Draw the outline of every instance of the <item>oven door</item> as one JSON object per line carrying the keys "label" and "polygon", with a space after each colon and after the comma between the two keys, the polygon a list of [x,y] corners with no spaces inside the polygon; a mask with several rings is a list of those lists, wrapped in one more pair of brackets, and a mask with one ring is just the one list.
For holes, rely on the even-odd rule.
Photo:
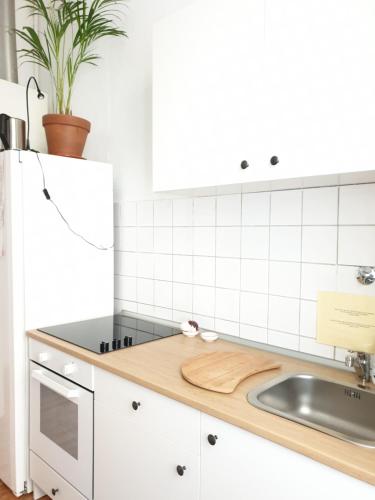
{"label": "oven door", "polygon": [[30,366],[30,449],[85,496],[92,499],[93,470],[93,393],[71,382],[51,371],[31,361]]}

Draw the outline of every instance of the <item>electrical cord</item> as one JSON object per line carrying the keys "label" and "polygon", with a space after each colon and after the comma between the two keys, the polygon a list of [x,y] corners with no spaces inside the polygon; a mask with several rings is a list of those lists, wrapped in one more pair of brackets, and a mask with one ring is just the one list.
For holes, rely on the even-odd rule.
{"label": "electrical cord", "polygon": [[43,185],[43,189],[42,191],[47,201],[49,201],[54,207],[60,217],[67,227],[70,232],[74,235],[82,240],[89,245],[99,250],[103,251],[107,251],[113,249],[114,245],[106,247],[94,243],[89,240],[81,234],[74,230],[55,202],[51,197],[49,192],[46,186],[46,182],[44,170],[42,163],[39,156],[39,153],[35,151],[35,153],[39,163],[42,175]]}

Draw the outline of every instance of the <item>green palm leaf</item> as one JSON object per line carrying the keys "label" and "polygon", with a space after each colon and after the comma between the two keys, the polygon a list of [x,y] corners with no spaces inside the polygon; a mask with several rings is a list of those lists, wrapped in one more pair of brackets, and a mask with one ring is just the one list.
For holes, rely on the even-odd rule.
{"label": "green palm leaf", "polygon": [[79,68],[84,64],[95,65],[101,57],[93,51],[95,43],[99,40],[106,37],[127,37],[127,32],[115,24],[121,20],[123,14],[121,7],[126,6],[126,0],[64,0],[25,0],[22,8],[26,9],[31,17],[38,17],[43,29],[39,34],[32,26],[26,26],[21,30],[16,30],[17,36],[25,42],[26,47],[20,50],[22,59],[36,64],[44,68],[50,73],[56,96],[56,111],[60,113],[71,114],[71,101],[73,89]]}

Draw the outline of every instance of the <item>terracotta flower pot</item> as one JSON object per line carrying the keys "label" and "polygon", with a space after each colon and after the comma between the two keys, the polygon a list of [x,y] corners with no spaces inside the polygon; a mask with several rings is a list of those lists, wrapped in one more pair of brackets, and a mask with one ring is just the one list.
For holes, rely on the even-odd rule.
{"label": "terracotta flower pot", "polygon": [[43,125],[45,129],[49,154],[77,158],[82,158],[82,154],[86,143],[87,136],[90,131],[91,126],[90,122],[82,118],[70,115],[58,114],[48,114],[43,116]]}

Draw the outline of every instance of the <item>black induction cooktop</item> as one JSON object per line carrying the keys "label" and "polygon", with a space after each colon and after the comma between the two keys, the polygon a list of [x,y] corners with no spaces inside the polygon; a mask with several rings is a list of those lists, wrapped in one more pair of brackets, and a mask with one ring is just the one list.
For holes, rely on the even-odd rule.
{"label": "black induction cooktop", "polygon": [[132,317],[125,314],[119,314],[119,315],[97,318],[89,320],[41,328],[38,330],[40,331],[96,353],[101,354],[117,350],[122,349],[176,335],[182,333],[179,329],[159,323],[157,320],[146,320]]}

